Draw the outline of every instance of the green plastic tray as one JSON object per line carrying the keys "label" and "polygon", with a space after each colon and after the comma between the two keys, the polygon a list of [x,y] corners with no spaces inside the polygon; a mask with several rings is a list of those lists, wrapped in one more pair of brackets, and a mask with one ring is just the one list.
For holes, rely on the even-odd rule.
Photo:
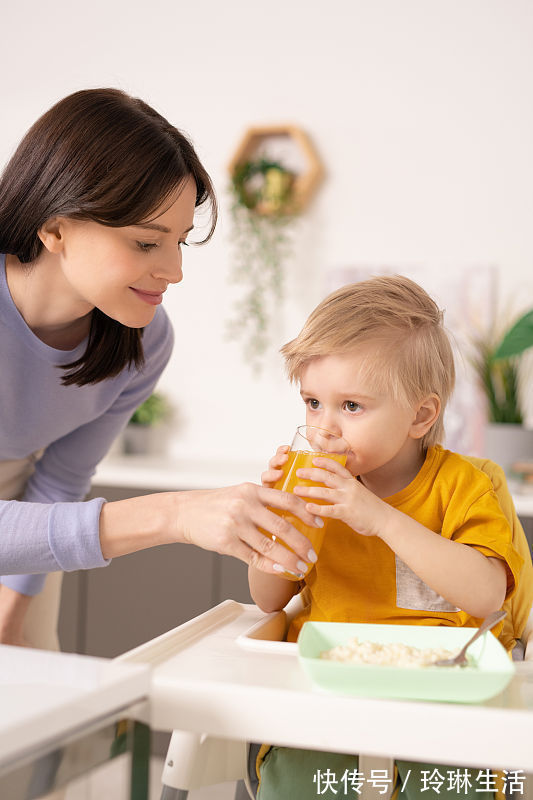
{"label": "green plastic tray", "polygon": [[419,648],[442,647],[457,653],[475,631],[471,628],[439,627],[434,626],[307,622],[303,625],[298,641],[298,654],[300,662],[314,683],[323,689],[337,693],[379,698],[394,698],[471,703],[481,702],[501,692],[513,677],[515,668],[506,651],[491,632],[484,633],[468,650],[475,662],[475,666],[405,668],[335,662],[321,659],[319,653],[355,638],[380,643],[398,642]]}

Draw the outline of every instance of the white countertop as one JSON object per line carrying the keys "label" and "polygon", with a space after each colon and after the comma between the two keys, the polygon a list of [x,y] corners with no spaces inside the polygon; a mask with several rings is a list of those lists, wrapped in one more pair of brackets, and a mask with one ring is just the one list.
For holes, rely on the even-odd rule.
{"label": "white countertop", "polygon": [[[261,474],[266,465],[257,461],[198,461],[170,459],[160,456],[109,456],[100,463],[93,478],[93,485],[111,487],[123,487],[135,489],[150,489],[160,491],[215,488],[249,481],[259,483]],[[524,517],[533,517],[533,489],[524,489],[510,481],[510,488],[517,513]]]}
{"label": "white countertop", "polygon": [[216,488],[248,481],[260,482],[260,476],[266,464],[254,461],[245,462],[217,461],[210,460],[206,461],[185,459],[181,460],[162,457],[133,455],[131,456],[109,456],[100,463],[93,478],[92,483],[99,486],[124,487],[135,489],[151,489],[159,491],[201,489]]}
{"label": "white countertop", "polygon": [[10,764],[14,758],[20,758],[68,733],[83,729],[100,718],[130,706],[148,697],[150,686],[150,667],[84,656],[0,645],[0,767]]}

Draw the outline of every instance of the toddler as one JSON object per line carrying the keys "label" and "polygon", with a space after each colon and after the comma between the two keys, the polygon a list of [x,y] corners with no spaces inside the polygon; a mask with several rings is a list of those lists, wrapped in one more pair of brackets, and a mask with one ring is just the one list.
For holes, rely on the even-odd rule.
{"label": "toddler", "polygon": [[[463,456],[443,449],[443,413],[454,386],[454,358],[438,306],[421,287],[403,276],[377,278],[344,287],[326,298],[312,313],[298,336],[282,348],[291,381],[298,382],[306,410],[306,422],[340,435],[351,445],[345,467],[327,458],[316,457],[311,468],[298,470],[298,477],[319,482],[320,486],[296,487],[294,492],[308,501],[307,510],[329,522],[317,563],[300,583],[249,568],[249,584],[254,602],[267,613],[283,608],[295,593],[305,588],[308,605],[292,622],[287,639],[295,641],[305,620],[477,627],[482,619],[502,606],[515,588],[523,561],[513,546],[510,526],[497,500],[490,478]],[[312,776],[321,768],[356,771],[358,757],[263,746],[257,762],[261,779],[258,800],[280,800],[317,795]],[[417,798],[422,786],[412,774],[436,766],[397,762],[396,780],[407,800]],[[261,478],[265,486],[272,486],[280,476],[289,447],[281,446]],[[491,788],[480,792],[473,779],[478,770],[472,770],[472,798],[493,797]],[[332,789],[320,796],[336,797]]]}

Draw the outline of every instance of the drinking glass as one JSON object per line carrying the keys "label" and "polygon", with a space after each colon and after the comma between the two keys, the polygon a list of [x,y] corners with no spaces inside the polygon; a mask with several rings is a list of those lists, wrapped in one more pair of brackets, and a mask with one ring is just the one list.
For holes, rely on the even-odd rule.
{"label": "drinking glass", "polygon": [[[346,440],[328,430],[308,425],[298,427],[292,441],[287,462],[282,466],[283,474],[272,488],[293,493],[295,486],[324,486],[316,481],[300,479],[296,474],[297,470],[303,468],[312,468],[314,457],[326,457],[336,461],[344,466],[350,447]],[[327,527],[328,519],[322,518],[324,526],[320,528],[309,526],[290,512],[270,507],[270,510],[287,520],[310,540],[314,550],[318,555],[323,542]],[[279,574],[293,581],[301,580],[298,576],[287,571]],[[278,541],[292,551],[288,545],[273,534],[263,531],[271,538]],[[328,504],[325,500],[311,498],[307,501],[319,504]],[[306,575],[314,565],[310,562],[304,575]]]}

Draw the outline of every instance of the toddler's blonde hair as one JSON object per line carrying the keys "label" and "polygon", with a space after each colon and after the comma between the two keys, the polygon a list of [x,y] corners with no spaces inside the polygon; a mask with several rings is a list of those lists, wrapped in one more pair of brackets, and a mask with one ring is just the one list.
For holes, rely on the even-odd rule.
{"label": "toddler's blonde hair", "polygon": [[439,417],[422,439],[423,448],[442,442],[444,435],[443,414],[455,382],[454,358],[448,336],[443,326],[443,314],[424,289],[408,278],[397,275],[377,277],[345,286],[326,297],[310,315],[298,336],[281,348],[291,382],[299,380],[302,368],[313,358],[352,352],[362,354],[362,369],[376,391],[391,394],[401,404],[414,405],[431,394],[436,394],[442,403]]}

